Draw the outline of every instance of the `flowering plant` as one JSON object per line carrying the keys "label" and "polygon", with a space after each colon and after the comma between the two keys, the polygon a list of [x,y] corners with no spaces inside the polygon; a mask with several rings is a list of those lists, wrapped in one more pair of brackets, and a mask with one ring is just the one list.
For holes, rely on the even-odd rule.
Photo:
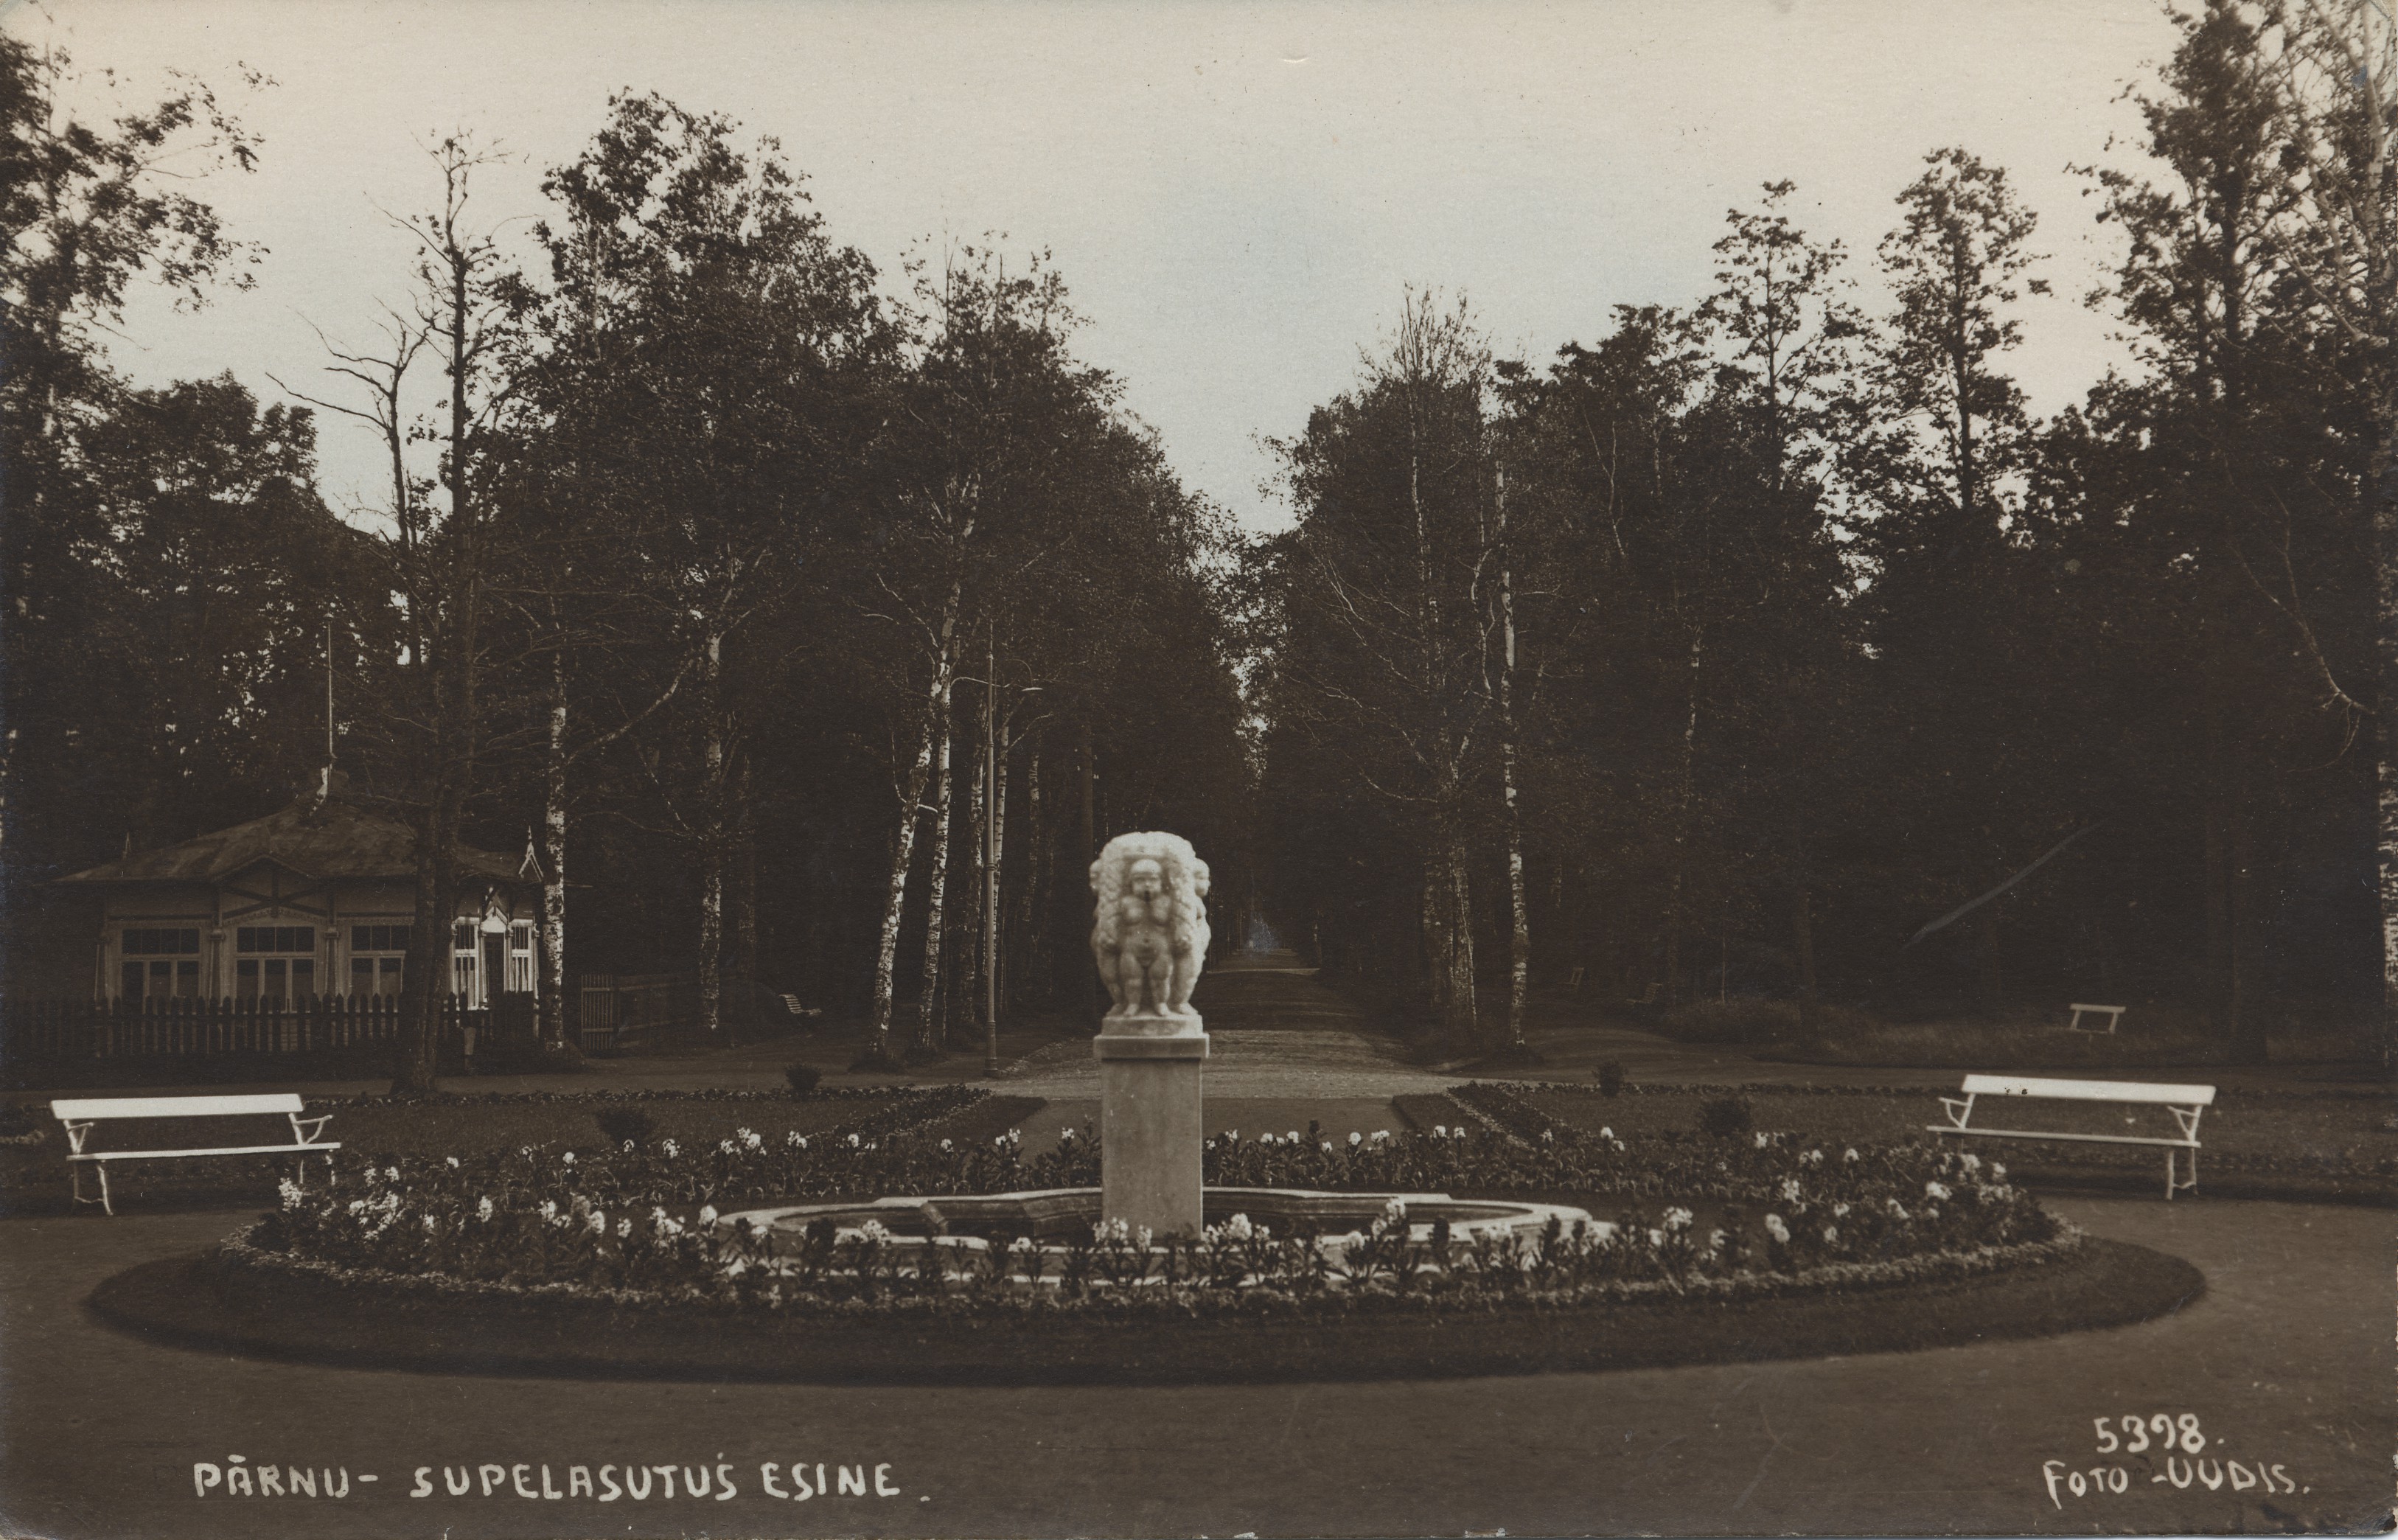
{"label": "flowering plant", "polygon": [[[1837,1159],[1784,1133],[1734,1141],[1623,1140],[1545,1124],[1519,1137],[1529,1105],[1489,1097],[1491,1129],[1346,1137],[1220,1134],[1204,1143],[1204,1173],[1210,1185],[1505,1196],[1560,1193],[1670,1198],[1654,1222],[1627,1208],[1609,1225],[1552,1226],[1541,1236],[1452,1237],[1446,1223],[1417,1227],[1395,1198],[1367,1230],[1326,1245],[1238,1217],[1189,1240],[1153,1237],[1110,1225],[1058,1248],[980,1246],[959,1236],[904,1242],[873,1223],[844,1234],[827,1222],[782,1238],[718,1217],[717,1208],[896,1193],[929,1195],[1096,1186],[1102,1152],[1089,1132],[1028,1157],[1019,1130],[963,1141],[884,1125],[775,1138],[747,1128],[708,1147],[685,1151],[670,1140],[586,1153],[579,1159],[535,1146],[468,1158],[380,1157],[339,1168],[324,1190],[290,1187],[247,1243],[258,1252],[385,1276],[432,1276],[514,1288],[566,1287],[726,1300],[746,1306],[789,1308],[811,1300],[1116,1298],[1212,1291],[1292,1297],[1549,1295],[1607,1286],[1709,1287],[1756,1273],[1788,1277],[1840,1267],[1879,1268],[1945,1256],[2010,1254],[2057,1240],[2056,1222],[2005,1180],[2004,1167],[1919,1144],[1842,1149]],[[1710,1203],[1722,1213],[1703,1226],[1692,1205]],[[1769,1210],[1752,1231],[1747,1206]]]}

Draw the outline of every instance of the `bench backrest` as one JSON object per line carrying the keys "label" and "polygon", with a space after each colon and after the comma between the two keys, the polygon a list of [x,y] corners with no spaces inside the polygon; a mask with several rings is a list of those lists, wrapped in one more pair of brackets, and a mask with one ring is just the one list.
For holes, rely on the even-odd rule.
{"label": "bench backrest", "polygon": [[1962,1079],[1962,1094],[2182,1105],[2211,1105],[2217,1090],[2214,1086],[2059,1079],[1969,1074]]}
{"label": "bench backrest", "polygon": [[268,1094],[68,1100],[52,1101],[52,1114],[61,1122],[81,1122],[116,1119],[285,1114],[300,1114],[303,1109],[303,1098],[295,1092]]}

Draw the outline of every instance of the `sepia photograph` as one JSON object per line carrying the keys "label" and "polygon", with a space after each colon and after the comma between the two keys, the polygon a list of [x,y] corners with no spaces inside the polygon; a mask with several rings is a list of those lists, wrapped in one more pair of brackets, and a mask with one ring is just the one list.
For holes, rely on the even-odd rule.
{"label": "sepia photograph", "polygon": [[2398,1526],[2398,16],[2391,0],[0,0],[0,1535],[11,1540],[2378,1534]]}

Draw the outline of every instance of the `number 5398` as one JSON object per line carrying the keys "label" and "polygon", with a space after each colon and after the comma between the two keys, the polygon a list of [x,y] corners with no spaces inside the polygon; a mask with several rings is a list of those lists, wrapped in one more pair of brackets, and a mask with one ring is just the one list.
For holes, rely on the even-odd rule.
{"label": "number 5398", "polygon": [[2099,1453],[2140,1453],[2154,1448],[2162,1452],[2180,1451],[2193,1455],[2202,1452],[2207,1443],[2196,1413],[2171,1414],[2160,1412],[2147,1418],[2133,1413],[2113,1420],[2104,1416],[2094,1418]]}

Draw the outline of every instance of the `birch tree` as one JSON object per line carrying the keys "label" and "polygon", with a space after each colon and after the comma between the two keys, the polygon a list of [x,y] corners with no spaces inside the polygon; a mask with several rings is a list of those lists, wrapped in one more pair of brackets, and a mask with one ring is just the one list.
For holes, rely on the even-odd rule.
{"label": "birch tree", "polygon": [[1489,482],[1484,422],[1489,359],[1463,305],[1411,290],[1388,349],[1369,361],[1358,390],[1317,410],[1301,438],[1276,442],[1300,525],[1271,547],[1271,695],[1278,722],[1316,740],[1363,789],[1405,815],[1414,831],[1428,1001],[1446,1033],[1467,1038],[1476,1028],[1469,790],[1490,699],[1482,677],[1490,616],[1475,589],[1489,522]]}
{"label": "birch tree", "polygon": [[935,1055],[945,959],[950,715],[967,641],[1015,586],[1062,561],[1073,545],[1075,522],[1056,469],[1073,446],[1101,429],[1114,389],[1105,375],[1074,361],[1065,348],[1074,320],[1059,275],[1037,258],[1010,274],[998,254],[963,247],[918,284],[912,357],[893,380],[879,465],[885,510],[871,548],[858,551],[853,588],[862,616],[896,642],[894,693],[904,703],[893,728],[893,788],[897,804],[875,964],[869,1047],[859,1062],[889,1067],[901,1058],[892,1045],[896,955],[922,816],[936,820],[933,837],[923,844],[929,923],[916,1055]]}
{"label": "birch tree", "polygon": [[545,182],[560,212],[538,228],[554,288],[545,307],[542,410],[525,429],[529,451],[557,466],[546,489],[558,535],[591,547],[599,589],[577,603],[593,642],[631,615],[677,658],[648,684],[648,704],[617,714],[639,726],[656,817],[689,844],[697,858],[695,951],[701,1031],[723,1030],[729,904],[748,776],[748,706],[789,651],[757,629],[794,594],[806,556],[830,543],[855,480],[868,401],[889,344],[866,259],[834,244],[771,140],[744,148],[730,119],[688,112],[659,97],[624,94],[586,151]]}

